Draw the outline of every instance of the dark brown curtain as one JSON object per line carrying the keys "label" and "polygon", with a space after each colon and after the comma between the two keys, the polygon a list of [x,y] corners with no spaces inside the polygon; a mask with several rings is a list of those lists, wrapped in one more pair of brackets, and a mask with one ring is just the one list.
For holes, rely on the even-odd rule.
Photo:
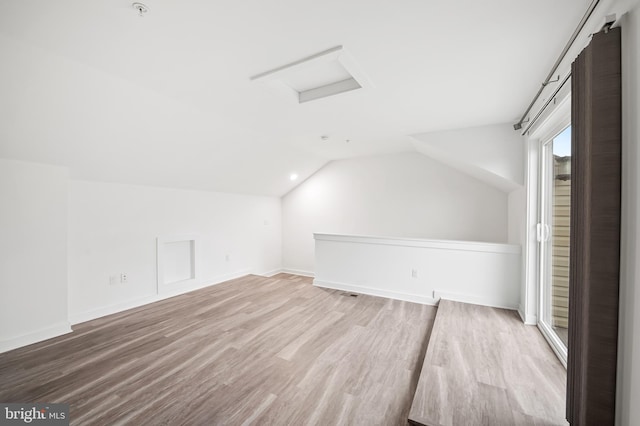
{"label": "dark brown curtain", "polygon": [[573,425],[613,425],[615,416],[615,401],[618,323],[620,244],[621,164],[621,32],[619,27],[593,35],[590,45],[584,49],[572,65],[572,155],[570,272],[569,331],[567,385],[567,419]]}

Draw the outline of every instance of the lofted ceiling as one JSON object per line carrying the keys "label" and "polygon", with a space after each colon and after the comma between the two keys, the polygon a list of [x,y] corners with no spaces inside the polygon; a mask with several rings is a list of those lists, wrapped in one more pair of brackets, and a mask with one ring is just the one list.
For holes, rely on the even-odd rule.
{"label": "lofted ceiling", "polygon": [[[410,134],[517,121],[586,9],[588,0],[461,0],[457,1],[285,0],[143,0],[150,10],[142,19],[126,0],[1,0],[0,9],[0,157],[68,166],[72,178],[281,196],[332,159],[414,150]],[[294,102],[250,77],[337,46],[343,46],[369,81],[367,87],[301,104]],[[295,183],[288,179],[293,171],[301,177]]]}

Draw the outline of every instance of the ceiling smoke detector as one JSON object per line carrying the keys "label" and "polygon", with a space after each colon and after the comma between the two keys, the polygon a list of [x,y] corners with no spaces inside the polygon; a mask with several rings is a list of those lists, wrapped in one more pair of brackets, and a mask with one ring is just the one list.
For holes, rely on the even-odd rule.
{"label": "ceiling smoke detector", "polygon": [[132,7],[136,10],[137,10],[140,17],[144,17],[145,14],[149,12],[149,10],[147,6],[143,4],[138,2],[134,2],[133,4],[132,2]]}
{"label": "ceiling smoke detector", "polygon": [[368,80],[360,70],[360,68],[351,55],[340,45],[327,50],[252,76],[250,80],[264,82],[281,93],[298,103],[303,103],[371,86]]}

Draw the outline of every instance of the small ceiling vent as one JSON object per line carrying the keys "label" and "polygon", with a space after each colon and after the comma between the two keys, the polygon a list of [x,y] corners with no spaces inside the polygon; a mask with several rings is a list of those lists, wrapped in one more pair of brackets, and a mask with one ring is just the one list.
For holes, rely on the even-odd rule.
{"label": "small ceiling vent", "polygon": [[256,75],[251,77],[252,81],[264,82],[281,93],[299,103],[303,103],[371,86],[354,60],[341,45],[333,48]]}

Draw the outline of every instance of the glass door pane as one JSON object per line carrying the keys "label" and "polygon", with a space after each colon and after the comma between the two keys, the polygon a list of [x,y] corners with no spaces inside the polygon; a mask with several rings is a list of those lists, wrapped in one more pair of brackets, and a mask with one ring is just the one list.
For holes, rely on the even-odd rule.
{"label": "glass door pane", "polygon": [[571,128],[570,126],[552,140],[543,145],[542,154],[542,203],[541,219],[538,232],[541,246],[541,289],[540,300],[541,328],[558,353],[566,360],[568,337],[569,263],[571,181]]}

